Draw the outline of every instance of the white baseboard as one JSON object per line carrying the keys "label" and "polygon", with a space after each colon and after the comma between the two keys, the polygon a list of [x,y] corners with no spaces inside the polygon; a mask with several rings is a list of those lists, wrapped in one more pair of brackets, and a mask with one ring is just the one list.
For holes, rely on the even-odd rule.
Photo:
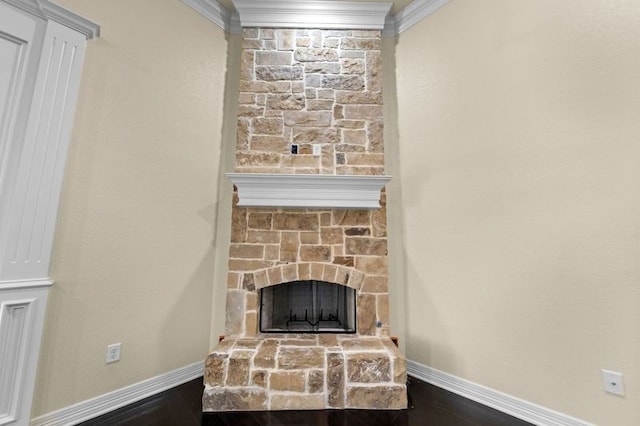
{"label": "white baseboard", "polygon": [[[539,426],[594,426],[587,422],[532,403],[415,362],[407,359],[407,371],[409,375],[484,405]],[[174,387],[203,375],[204,371],[204,362],[198,362],[146,380],[38,417],[31,421],[31,426],[71,426],[96,417]]]}
{"label": "white baseboard", "polygon": [[411,376],[474,401],[530,423],[541,426],[594,426],[590,423],[558,412],[472,382],[418,363],[407,359],[407,373]]}
{"label": "white baseboard", "polygon": [[99,416],[127,405],[133,402],[138,401],[189,381],[204,375],[204,362],[202,361],[172,371],[111,392],[35,418],[31,420],[31,426],[52,426],[56,425],[65,426],[74,425]]}

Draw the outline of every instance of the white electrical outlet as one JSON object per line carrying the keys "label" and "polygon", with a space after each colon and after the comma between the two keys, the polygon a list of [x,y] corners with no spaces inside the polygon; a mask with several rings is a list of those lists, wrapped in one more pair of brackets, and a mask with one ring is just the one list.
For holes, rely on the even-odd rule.
{"label": "white electrical outlet", "polygon": [[116,362],[120,360],[121,348],[121,343],[116,343],[107,346],[106,357],[106,364]]}
{"label": "white electrical outlet", "polygon": [[606,392],[618,395],[624,395],[624,388],[623,377],[622,373],[615,372],[603,369],[602,373],[604,388]]}
{"label": "white electrical outlet", "polygon": [[312,153],[314,156],[321,155],[322,151],[322,147],[321,144],[312,144]]}

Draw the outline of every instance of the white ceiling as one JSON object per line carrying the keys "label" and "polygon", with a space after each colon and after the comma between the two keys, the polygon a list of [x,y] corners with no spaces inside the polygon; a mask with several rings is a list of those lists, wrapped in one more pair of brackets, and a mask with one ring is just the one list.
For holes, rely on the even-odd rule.
{"label": "white ceiling", "polygon": [[[412,2],[414,0],[348,0],[351,1],[356,1],[363,2],[361,1],[376,2],[387,2],[394,3],[390,12],[394,15]],[[230,11],[236,11],[233,5],[232,0],[217,0],[220,4]],[[290,1],[296,1],[292,0]]]}

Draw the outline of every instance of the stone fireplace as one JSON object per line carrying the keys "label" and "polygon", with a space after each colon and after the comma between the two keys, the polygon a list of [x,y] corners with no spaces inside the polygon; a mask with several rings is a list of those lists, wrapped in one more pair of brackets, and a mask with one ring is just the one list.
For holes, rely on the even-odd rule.
{"label": "stone fireplace", "polygon": [[331,189],[290,190],[263,185],[274,176],[342,177],[348,180],[384,175],[381,66],[381,36],[379,30],[268,28],[244,28],[236,150],[236,172],[264,186],[251,193],[236,181],[232,212],[232,226],[228,268],[225,337],[206,359],[203,411],[351,408],[374,409],[406,409],[406,361],[389,336],[389,307],[387,261],[386,196],[379,191],[379,204],[360,204],[357,190],[340,202],[309,201],[309,198],[333,199]]}

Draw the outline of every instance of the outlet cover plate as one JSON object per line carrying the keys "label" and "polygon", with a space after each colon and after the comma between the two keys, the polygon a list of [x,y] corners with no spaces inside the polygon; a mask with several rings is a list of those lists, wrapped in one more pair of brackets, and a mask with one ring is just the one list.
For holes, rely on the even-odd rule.
{"label": "outlet cover plate", "polygon": [[120,360],[121,347],[121,343],[116,343],[107,346],[106,355],[106,364],[116,362]]}
{"label": "outlet cover plate", "polygon": [[624,386],[623,377],[622,373],[615,372],[603,369],[602,373],[604,388],[606,392],[621,396],[624,395]]}

